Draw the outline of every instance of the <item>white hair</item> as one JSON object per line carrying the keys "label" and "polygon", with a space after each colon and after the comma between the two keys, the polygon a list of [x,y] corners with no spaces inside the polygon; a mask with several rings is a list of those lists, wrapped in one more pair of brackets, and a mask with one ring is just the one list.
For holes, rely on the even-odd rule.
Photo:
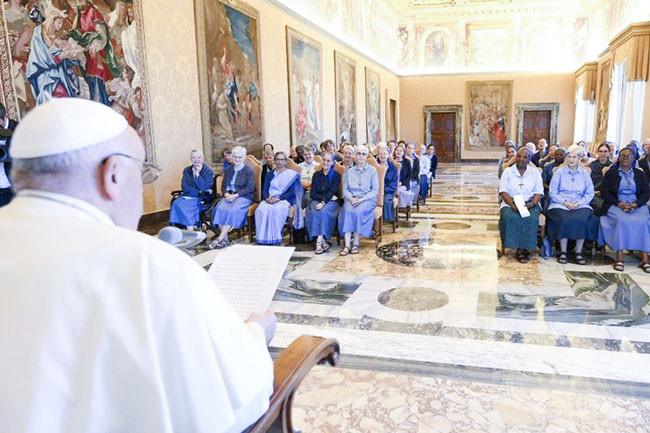
{"label": "white hair", "polygon": [[574,145],[569,146],[567,150],[566,151],[567,155],[570,154],[574,154],[578,156],[578,158],[582,158],[584,156],[585,152],[583,147],[577,144],[572,144]]}
{"label": "white hair", "polygon": [[193,156],[191,155],[197,154],[202,155],[200,156],[204,157],[204,155],[202,151],[198,149],[193,149],[190,154],[190,158]]}
{"label": "white hair", "polygon": [[236,155],[238,156],[242,156],[240,157],[245,158],[247,153],[246,148],[245,148],[242,146],[236,146],[231,149],[231,153],[234,157]]}
{"label": "white hair", "polygon": [[365,150],[366,153],[369,153],[369,150],[367,146],[363,145],[358,145],[356,148],[356,152],[359,152]]}

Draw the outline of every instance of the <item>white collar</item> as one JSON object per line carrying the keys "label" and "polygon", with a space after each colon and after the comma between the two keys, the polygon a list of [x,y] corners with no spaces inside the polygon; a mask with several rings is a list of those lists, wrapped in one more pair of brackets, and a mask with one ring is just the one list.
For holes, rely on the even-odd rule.
{"label": "white collar", "polygon": [[18,197],[23,197],[50,201],[63,205],[76,210],[79,215],[95,221],[102,224],[109,225],[114,225],[114,223],[108,215],[93,205],[83,200],[67,195],[41,190],[26,189],[18,192]]}

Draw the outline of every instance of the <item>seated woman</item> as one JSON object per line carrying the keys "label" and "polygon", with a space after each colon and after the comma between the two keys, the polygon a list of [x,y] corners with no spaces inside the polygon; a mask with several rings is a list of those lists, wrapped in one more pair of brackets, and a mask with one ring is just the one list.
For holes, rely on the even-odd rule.
{"label": "seated woman", "polygon": [[275,169],[267,173],[262,191],[262,201],[255,212],[256,237],[258,244],[281,245],[283,230],[292,205],[296,207],[296,219],[293,226],[297,228],[302,227],[301,214],[301,206],[296,204],[302,202],[304,191],[300,182],[300,175],[296,171],[286,168],[287,157],[284,152],[278,151],[274,156]]}
{"label": "seated woman", "polygon": [[650,273],[650,265],[648,261],[648,252],[650,252],[650,215],[647,203],[650,198],[648,180],[641,169],[635,169],[636,152],[629,148],[624,148],[619,152],[618,163],[612,165],[605,175],[601,188],[601,196],[604,202],[603,207],[603,215],[600,219],[599,243],[608,245],[616,254],[615,270],[624,271],[623,256],[623,250],[637,250],[641,252],[641,262],[640,266],[644,272]]}
{"label": "seated woman", "polygon": [[584,147],[577,145],[572,145],[567,149],[566,164],[558,168],[553,175],[549,189],[550,202],[547,214],[549,219],[548,230],[549,237],[553,240],[559,239],[561,250],[557,260],[561,264],[567,263],[567,247],[569,238],[576,241],[575,254],[575,262],[580,265],[585,265],[586,261],[582,255],[582,249],[585,239],[596,240],[598,232],[598,220],[589,204],[594,196],[594,187],[589,172],[579,163],[585,154]]}
{"label": "seated woman", "polygon": [[[339,255],[357,254],[359,250],[360,236],[371,237],[374,220],[374,215],[379,187],[377,170],[366,162],[369,152],[366,146],[357,146],[356,155],[356,165],[346,170],[344,176],[343,191],[344,205],[339,218],[338,229],[345,237],[345,246]],[[354,244],[351,244],[352,233],[354,236]]]}
{"label": "seated woman", "polygon": [[180,225],[185,226],[189,229],[193,228],[199,221],[201,206],[200,202],[202,195],[208,195],[212,193],[213,181],[214,176],[213,172],[208,166],[204,164],[204,157],[202,151],[194,149],[191,153],[190,157],[192,164],[184,169],[181,183],[182,195],[171,203],[169,224],[174,225]]}
{"label": "seated woman", "polygon": [[603,177],[603,168],[611,166],[612,163],[609,158],[609,146],[602,142],[597,149],[598,158],[590,163],[591,177],[594,187],[595,194],[594,198],[590,204],[596,215],[600,216],[602,213],[602,209],[603,201],[601,197],[601,189]]}
{"label": "seated woman", "polygon": [[307,230],[311,238],[317,237],[315,253],[320,254],[329,249],[330,245],[327,241],[331,237],[336,224],[336,220],[340,207],[337,201],[341,179],[340,175],[333,169],[334,159],[334,153],[324,152],[322,155],[322,169],[314,173],[311,183],[311,201],[305,217]]}
{"label": "seated woman", "polygon": [[399,191],[398,208],[406,208],[412,205],[415,198],[415,193],[409,190],[411,177],[412,168],[410,160],[404,157],[405,151],[404,147],[402,145],[398,145],[395,149],[394,153],[395,157],[394,156],[395,161],[401,164],[399,176],[399,182],[398,187]]}
{"label": "seated woman", "polygon": [[261,178],[261,185],[264,185],[265,181],[266,175],[269,171],[273,170],[274,164],[274,154],[271,152],[268,152],[264,153],[263,158],[264,162],[262,163]]}
{"label": "seated woman", "polygon": [[506,143],[506,154],[499,160],[498,167],[498,178],[500,179],[504,170],[510,166],[514,163],[515,157],[517,151],[516,146],[511,142]]}
{"label": "seated woman", "polygon": [[[532,251],[536,248],[537,232],[541,210],[539,203],[543,195],[543,188],[541,176],[536,166],[529,165],[531,154],[527,148],[520,148],[516,155],[516,164],[504,170],[499,186],[499,193],[502,200],[500,212],[499,226],[503,248],[517,248],[516,255],[519,262],[526,263],[531,259]],[[520,195],[530,215],[525,217],[521,215],[515,203],[516,197]]]}
{"label": "seated woman", "polygon": [[232,149],[232,159],[233,163],[227,167],[223,174],[222,193],[223,198],[219,202],[216,207],[214,212],[212,221],[214,225],[220,227],[220,232],[218,238],[214,239],[207,244],[211,248],[221,248],[231,245],[227,235],[231,228],[239,229],[245,224],[248,210],[254,197],[254,174],[251,168],[245,165],[246,149],[241,146],[237,146]]}
{"label": "seated woman", "polygon": [[378,151],[378,162],[380,165],[387,166],[387,171],[384,180],[384,191],[383,214],[383,220],[393,222],[395,219],[393,204],[393,200],[399,184],[399,174],[396,166],[388,159],[389,151],[386,145],[380,145]]}

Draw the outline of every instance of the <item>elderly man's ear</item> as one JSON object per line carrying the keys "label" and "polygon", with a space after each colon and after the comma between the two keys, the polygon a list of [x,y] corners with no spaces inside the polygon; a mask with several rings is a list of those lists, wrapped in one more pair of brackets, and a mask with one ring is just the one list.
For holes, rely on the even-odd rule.
{"label": "elderly man's ear", "polygon": [[105,198],[112,201],[118,199],[122,194],[121,190],[124,186],[124,180],[125,173],[117,155],[112,155],[106,159],[104,163],[100,167],[100,183],[101,191]]}

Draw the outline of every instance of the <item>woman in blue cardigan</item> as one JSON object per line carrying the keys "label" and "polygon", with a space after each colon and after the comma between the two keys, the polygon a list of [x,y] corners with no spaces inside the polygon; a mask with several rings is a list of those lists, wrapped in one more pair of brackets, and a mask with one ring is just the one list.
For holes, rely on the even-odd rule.
{"label": "woman in blue cardigan", "polygon": [[246,155],[246,149],[241,146],[237,146],[232,149],[231,154],[233,163],[224,170],[224,175],[221,192],[223,197],[219,202],[214,212],[213,219],[213,224],[220,227],[220,233],[217,239],[212,240],[208,245],[212,248],[222,248],[230,245],[228,234],[231,228],[240,229],[245,223],[248,210],[254,198],[254,175],[252,169],[244,163]]}
{"label": "woman in blue cardigan", "polygon": [[313,174],[310,195],[311,200],[306,215],[306,226],[311,239],[317,237],[315,253],[320,254],[329,249],[330,245],[327,240],[331,238],[333,231],[336,226],[336,221],[340,207],[337,201],[339,198],[339,189],[341,178],[339,174],[333,168],[335,158],[334,153],[324,152],[322,156],[322,169]]}

